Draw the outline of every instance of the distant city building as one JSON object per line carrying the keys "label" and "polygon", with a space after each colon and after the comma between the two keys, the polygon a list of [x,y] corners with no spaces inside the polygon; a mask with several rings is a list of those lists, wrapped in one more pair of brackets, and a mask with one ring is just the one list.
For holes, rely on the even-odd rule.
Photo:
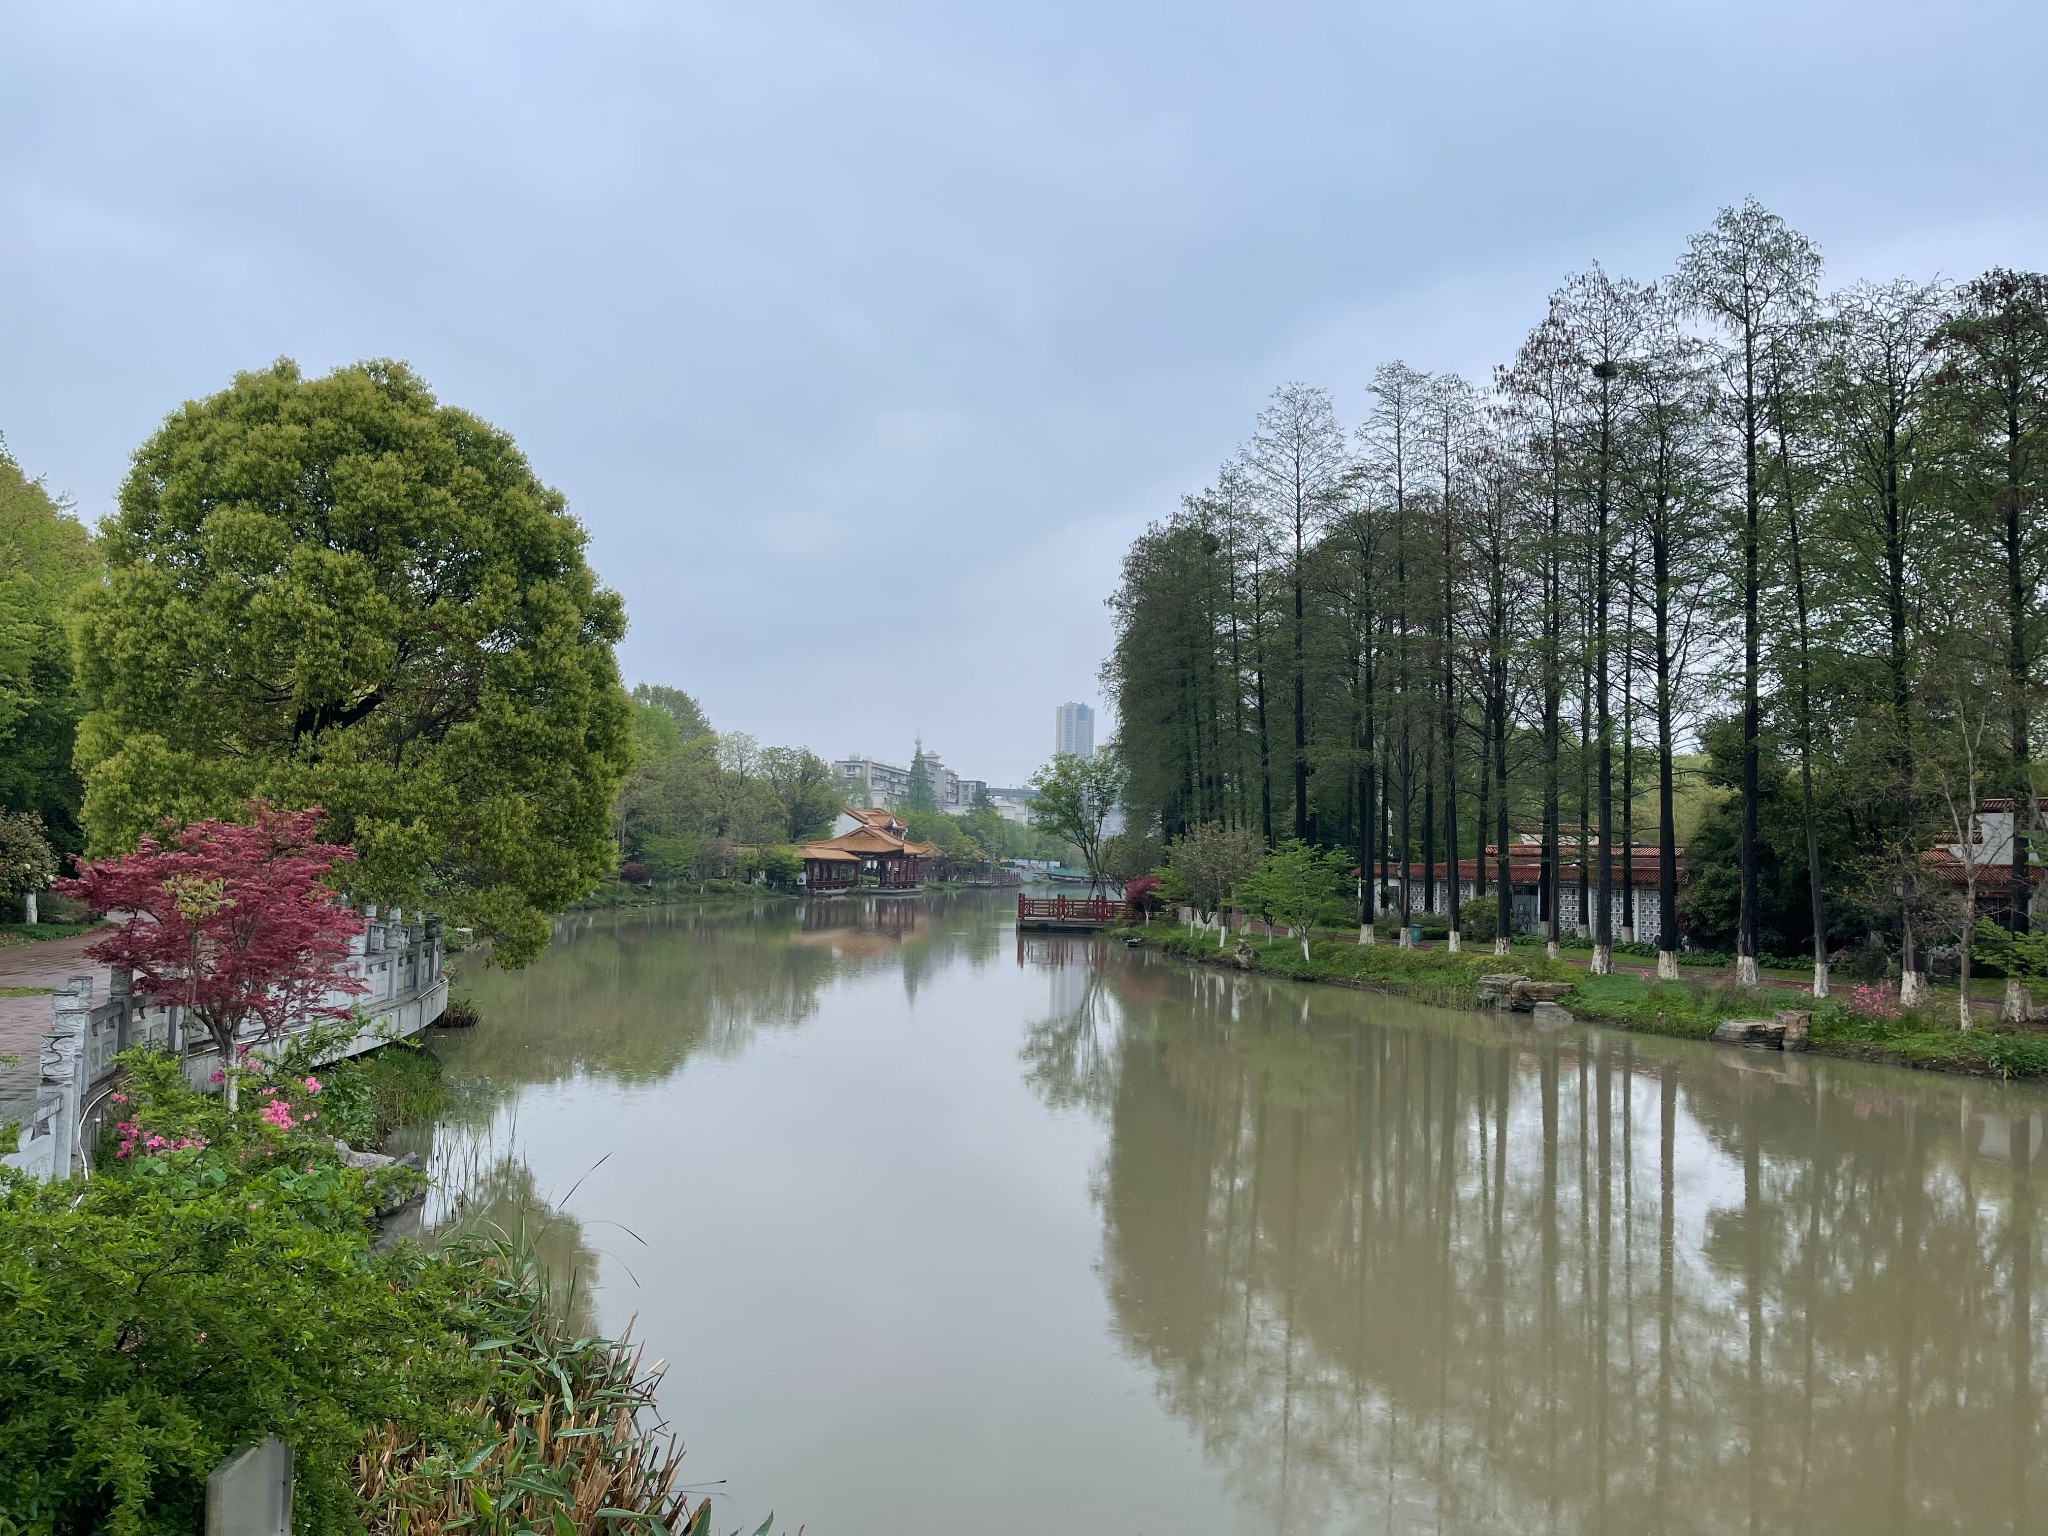
{"label": "distant city building", "polygon": [[[882,808],[900,805],[910,793],[911,769],[860,756],[851,756],[833,764],[835,781],[842,797],[850,806]],[[977,791],[986,791],[986,781],[957,776],[934,752],[925,751],[926,770],[937,808],[948,814],[963,814],[973,808]]]}
{"label": "distant city building", "polygon": [[1059,704],[1056,713],[1056,754],[1092,758],[1094,747],[1094,713],[1089,706],[1075,701]]}
{"label": "distant city building", "polygon": [[990,787],[987,791],[990,802],[1004,820],[1020,825],[1030,825],[1030,806],[1037,793],[1029,788],[1006,788]]}
{"label": "distant city building", "polygon": [[909,769],[858,756],[835,762],[834,771],[841,794],[848,804],[864,808],[880,808],[901,801],[908,793],[910,777]]}

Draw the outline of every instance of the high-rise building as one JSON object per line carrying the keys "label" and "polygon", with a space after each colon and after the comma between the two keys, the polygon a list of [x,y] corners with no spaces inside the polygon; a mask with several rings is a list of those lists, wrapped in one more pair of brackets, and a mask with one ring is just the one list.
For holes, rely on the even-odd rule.
{"label": "high-rise building", "polygon": [[1056,754],[1092,758],[1094,745],[1094,716],[1090,707],[1077,701],[1059,704],[1056,714]]}

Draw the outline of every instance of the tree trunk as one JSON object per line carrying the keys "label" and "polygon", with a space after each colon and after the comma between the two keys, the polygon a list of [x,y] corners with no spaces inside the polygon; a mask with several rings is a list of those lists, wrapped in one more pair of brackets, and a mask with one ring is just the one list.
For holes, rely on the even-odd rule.
{"label": "tree trunk", "polygon": [[1656,645],[1655,670],[1659,824],[1659,922],[1657,974],[1661,981],[1678,980],[1677,945],[1674,750],[1674,709],[1670,628],[1670,544],[1669,507],[1660,491],[1656,522],[1651,537]]}
{"label": "tree trunk", "polygon": [[1972,941],[1977,908],[1974,870],[1972,870],[1966,895],[1963,924],[1959,944],[1959,1030],[1968,1032],[1974,1022],[1971,990],[1973,947]]}
{"label": "tree trunk", "polygon": [[1610,543],[1608,531],[1610,483],[1610,378],[1604,371],[1600,377],[1601,392],[1600,457],[1594,556],[1594,654],[1597,749],[1597,839],[1599,864],[1592,930],[1594,944],[1591,972],[1603,975],[1612,973],[1613,866],[1612,731],[1610,689]]}

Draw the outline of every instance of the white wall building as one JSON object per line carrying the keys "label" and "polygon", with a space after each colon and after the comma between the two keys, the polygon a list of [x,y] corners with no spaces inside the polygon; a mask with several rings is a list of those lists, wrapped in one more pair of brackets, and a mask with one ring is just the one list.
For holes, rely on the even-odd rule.
{"label": "white wall building", "polygon": [[1030,807],[1036,792],[1026,788],[989,788],[987,792],[990,800],[1000,816],[1005,820],[1020,825],[1030,825]]}
{"label": "white wall building", "polygon": [[910,770],[861,756],[852,756],[834,763],[834,775],[842,797],[849,804],[861,808],[882,807],[901,800],[908,793]]}

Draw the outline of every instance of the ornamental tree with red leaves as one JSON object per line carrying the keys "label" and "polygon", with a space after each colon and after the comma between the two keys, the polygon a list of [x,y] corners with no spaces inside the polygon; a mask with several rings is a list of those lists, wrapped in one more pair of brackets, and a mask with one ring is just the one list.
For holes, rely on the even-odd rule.
{"label": "ornamental tree with red leaves", "polygon": [[[180,1005],[208,1031],[226,1067],[233,1068],[238,1043],[251,1035],[271,1040],[302,1020],[345,1018],[351,1009],[335,999],[367,991],[365,983],[340,969],[364,924],[325,883],[335,869],[355,858],[349,847],[315,841],[321,810],[283,811],[252,803],[248,825],[210,819],[139,841],[136,853],[91,864],[58,888],[100,913],[113,914],[120,926],[86,950],[92,958],[131,972],[133,990],[155,1005]],[[236,1073],[227,1071],[230,1109],[234,1107]]]}
{"label": "ornamental tree with red leaves", "polygon": [[1148,874],[1136,877],[1124,883],[1123,890],[1125,902],[1132,909],[1138,911],[1148,917],[1160,904],[1159,892],[1162,882],[1158,876]]}

